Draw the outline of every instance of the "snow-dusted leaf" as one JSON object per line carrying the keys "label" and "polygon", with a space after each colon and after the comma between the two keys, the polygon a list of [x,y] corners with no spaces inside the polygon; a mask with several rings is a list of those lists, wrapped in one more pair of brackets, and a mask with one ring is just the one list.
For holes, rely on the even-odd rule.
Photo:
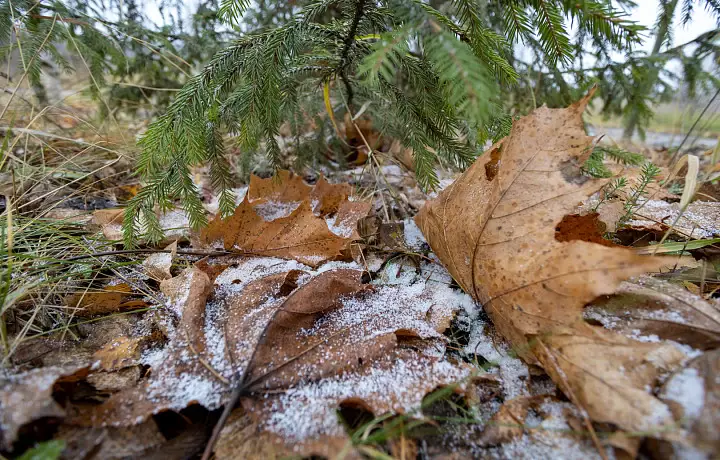
{"label": "snow-dusted leaf", "polygon": [[720,343],[720,309],[715,305],[681,287],[669,282],[646,276],[635,280],[621,283],[616,293],[611,296],[600,298],[584,309],[585,319],[596,321],[609,329],[646,342],[657,342],[661,340],[672,340],[699,349],[705,350],[717,347]]}
{"label": "snow-dusted leaf", "polygon": [[177,251],[177,240],[165,248],[170,253],[157,253],[149,255],[143,262],[143,267],[148,275],[153,279],[161,281],[172,278],[170,270]]}
{"label": "snow-dusted leaf", "polygon": [[[360,407],[377,416],[392,413],[401,413],[420,416],[419,412],[424,396],[438,387],[456,383],[467,383],[472,373],[471,365],[453,364],[443,359],[430,357],[408,349],[393,349],[374,360],[362,361],[354,370],[319,380],[305,382],[278,394],[268,394],[265,398],[244,399],[243,404],[253,423],[256,434],[270,444],[279,457],[290,455],[312,456],[319,455],[334,458],[343,448],[350,449],[350,442],[343,426],[336,414],[341,407]],[[223,432],[218,447],[219,458],[238,458],[240,452],[245,452],[246,458],[261,458],[262,453],[258,454],[247,448],[248,443],[255,442],[245,432],[228,429]]]}
{"label": "snow-dusted leaf", "polygon": [[226,219],[216,217],[202,233],[200,238],[206,243],[212,245],[220,244],[228,250],[260,255],[293,259],[313,267],[325,261],[348,257],[348,247],[352,240],[357,238],[357,222],[369,212],[371,205],[365,202],[349,202],[347,187],[330,185],[323,180],[314,188],[307,185],[298,177],[285,171],[278,173],[277,179],[261,179],[253,177],[244,200],[236,209],[234,214]]}
{"label": "snow-dusted leaf", "polygon": [[720,381],[718,377],[720,373],[720,350],[717,349],[706,353],[694,360],[686,367],[673,374],[665,383],[660,393],[660,398],[667,403],[688,434],[684,442],[675,442],[670,446],[676,458],[714,458],[720,450]]}
{"label": "snow-dusted leaf", "polygon": [[2,378],[0,382],[0,449],[4,451],[11,451],[20,429],[27,424],[42,418],[55,418],[59,419],[65,416],[65,411],[55,400],[52,396],[53,388],[56,383],[64,379],[74,379],[75,375],[87,373],[87,368],[50,366],[39,368]]}

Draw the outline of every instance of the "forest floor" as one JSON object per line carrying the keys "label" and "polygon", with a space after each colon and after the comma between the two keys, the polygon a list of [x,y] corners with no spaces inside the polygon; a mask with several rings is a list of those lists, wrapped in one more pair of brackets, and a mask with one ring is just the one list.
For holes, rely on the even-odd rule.
{"label": "forest floor", "polygon": [[[134,174],[135,140],[148,121],[112,116],[96,124],[96,106],[70,93],[62,102],[40,110],[16,99],[4,120],[0,193],[3,269],[1,286],[0,453],[25,458],[198,458],[206,449],[218,458],[489,458],[710,458],[720,450],[720,301],[720,205],[718,158],[711,148],[698,148],[675,169],[668,149],[632,146],[661,168],[649,181],[639,168],[606,162],[627,184],[585,177],[577,164],[593,141],[582,133],[582,107],[540,109],[519,121],[502,146],[481,156],[465,175],[439,168],[440,190],[425,194],[413,178],[411,154],[372,130],[371,122],[340,124],[347,136],[349,164],[323,163],[272,178],[261,166],[235,189],[238,208],[228,219],[214,218],[207,229],[192,232],[180,208],[161,216],[167,240],[128,251],[121,244],[122,209],[142,186]],[[205,170],[198,168],[193,177],[211,216],[218,204]],[[372,151],[352,136],[376,140]]]}

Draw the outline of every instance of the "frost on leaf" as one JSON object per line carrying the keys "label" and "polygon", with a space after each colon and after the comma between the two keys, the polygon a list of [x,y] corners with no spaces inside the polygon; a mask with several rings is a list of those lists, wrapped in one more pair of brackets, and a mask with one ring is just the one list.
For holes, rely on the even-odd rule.
{"label": "frost on leaf", "polygon": [[[394,285],[364,284],[360,267],[353,263],[331,262],[315,270],[296,261],[265,257],[245,258],[222,259],[220,274],[206,260],[161,283],[165,306],[158,313],[158,324],[166,333],[167,343],[143,348],[139,361],[148,366],[148,373],[135,386],[121,389],[103,403],[75,413],[65,424],[78,427],[126,427],[136,425],[163,411],[180,411],[195,403],[213,411],[226,403],[234,386],[243,376],[246,390],[242,402],[254,428],[279,452],[312,455],[337,453],[348,438],[335,413],[342,403],[360,404],[379,415],[389,412],[407,412],[418,409],[425,395],[438,386],[465,380],[472,374],[470,365],[452,363],[443,357],[446,338],[441,334],[457,311],[471,303],[468,295],[423,277]],[[130,355],[136,356],[138,342],[118,338],[94,358],[103,369],[116,366]],[[243,428],[223,434],[218,450],[229,441],[236,455],[247,458],[243,453],[251,441],[244,438]]]}
{"label": "frost on leaf", "polygon": [[541,365],[568,397],[584,408],[592,420],[613,423],[625,430],[650,432],[663,437],[675,423],[668,407],[648,391],[660,374],[676,367],[685,355],[671,345],[639,342],[582,321],[582,306],[599,296],[613,293],[623,279],[662,267],[662,259],[636,255],[629,249],[606,246],[576,238],[562,238],[557,229],[563,218],[576,210],[579,203],[601,188],[607,182],[582,176],[580,167],[590,154],[592,138],[584,133],[582,115],[591,94],[566,109],[540,108],[514,123],[510,135],[491,148],[492,155],[483,155],[458,179],[424,207],[415,219],[433,250],[464,290],[484,306],[496,327],[525,361]]}
{"label": "frost on leaf", "polygon": [[314,267],[325,261],[347,257],[350,242],[357,238],[357,222],[369,212],[371,203],[347,200],[351,190],[348,184],[329,184],[322,177],[314,187],[305,184],[301,178],[286,171],[280,171],[277,178],[262,179],[252,176],[247,194],[232,216],[223,219],[217,216],[201,234],[201,239],[208,245],[221,245],[227,250],[260,255],[292,259]]}

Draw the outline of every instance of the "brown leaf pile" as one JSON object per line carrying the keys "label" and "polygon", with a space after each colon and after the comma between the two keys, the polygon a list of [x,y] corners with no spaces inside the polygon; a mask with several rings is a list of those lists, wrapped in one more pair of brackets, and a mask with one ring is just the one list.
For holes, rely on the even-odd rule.
{"label": "brown leaf pile", "polygon": [[[358,407],[378,415],[389,413],[410,413],[420,407],[424,396],[438,387],[464,381],[473,374],[470,365],[452,363],[441,357],[446,340],[442,333],[467,296],[423,277],[409,284],[374,286],[362,282],[362,273],[354,263],[334,262],[315,270],[296,261],[273,258],[224,258],[210,264],[205,260],[160,283],[166,306],[146,315],[141,326],[112,338],[90,355],[82,375],[76,378],[109,395],[99,403],[58,405],[53,387],[63,380],[64,370],[56,372],[50,367],[36,370],[37,377],[18,375],[17,385],[1,389],[0,398],[18,398],[13,394],[24,394],[22,399],[3,401],[6,415],[3,447],[9,451],[20,427],[47,416],[60,422],[59,436],[71,443],[65,452],[84,456],[94,448],[109,455],[150,455],[167,447],[155,424],[160,413],[185,411],[198,404],[211,411],[224,405],[239,376],[246,375],[247,396],[221,437],[216,451],[221,458],[261,458],[268,448],[277,455],[336,455],[353,444],[335,413],[341,407]],[[130,449],[119,440],[137,436],[137,444]],[[201,448],[208,439],[202,434],[189,449]],[[147,332],[159,330],[165,341],[150,337]],[[265,448],[256,450],[258,440],[263,440]],[[29,391],[18,392],[21,384]],[[245,435],[252,429],[252,440]]]}
{"label": "brown leaf pile", "polygon": [[358,201],[348,201],[351,191],[349,184],[330,184],[322,177],[314,187],[305,184],[302,178],[286,171],[280,171],[277,178],[263,179],[253,176],[244,200],[236,209],[233,215],[226,219],[217,218],[201,233],[201,240],[210,245],[220,245],[228,250],[267,256],[290,258],[314,267],[325,261],[346,257],[350,242],[357,238],[357,222],[369,212],[371,203]]}
{"label": "brown leaf pile", "polygon": [[584,134],[582,115],[590,96],[565,109],[540,108],[514,123],[510,135],[496,144],[457,180],[423,208],[416,219],[429,244],[462,288],[482,304],[497,328],[525,361],[541,365],[568,397],[584,409],[592,420],[611,423],[625,430],[649,432],[661,436],[672,436],[676,423],[667,407],[648,390],[654,385],[659,374],[675,368],[686,356],[671,345],[635,341],[603,328],[589,325],[582,318],[583,306],[598,296],[613,293],[622,280],[663,266],[662,259],[639,256],[629,249],[605,246],[575,238],[563,238],[561,223],[583,201],[607,182],[582,176],[581,168],[591,151],[591,138]]}

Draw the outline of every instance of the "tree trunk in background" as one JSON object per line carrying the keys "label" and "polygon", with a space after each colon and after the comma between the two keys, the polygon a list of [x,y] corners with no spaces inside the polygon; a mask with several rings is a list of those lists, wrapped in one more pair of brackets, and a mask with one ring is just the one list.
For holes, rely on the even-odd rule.
{"label": "tree trunk in background", "polygon": [[[650,56],[655,56],[659,54],[663,44],[666,40],[672,23],[678,0],[673,0],[669,1],[661,1],[660,3],[665,9],[665,15],[666,20],[659,22],[657,29],[656,38]],[[642,98],[646,97],[651,91],[658,78],[659,70],[655,68],[649,72],[647,77],[639,86],[637,95]],[[640,114],[637,108],[632,108],[626,122],[623,136],[626,140],[632,138],[640,119]]]}

